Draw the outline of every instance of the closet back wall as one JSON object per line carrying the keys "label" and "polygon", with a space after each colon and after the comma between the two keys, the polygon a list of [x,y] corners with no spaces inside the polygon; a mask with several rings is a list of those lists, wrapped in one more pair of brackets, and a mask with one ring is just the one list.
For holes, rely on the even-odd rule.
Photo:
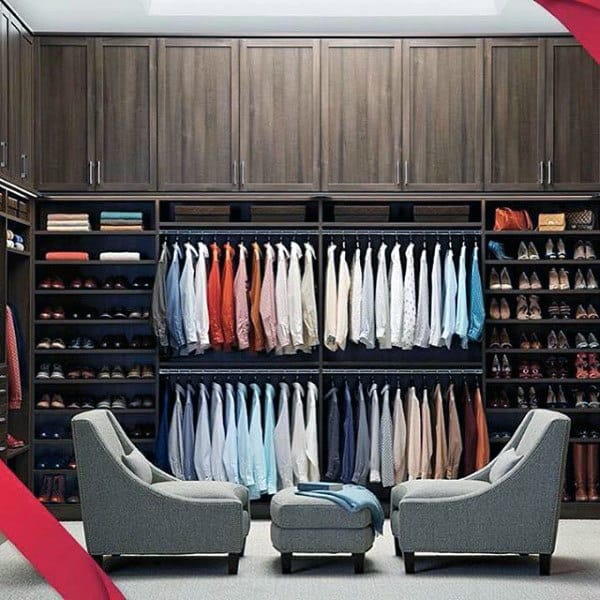
{"label": "closet back wall", "polygon": [[571,38],[325,39],[272,39],[102,38],[41,36],[37,38],[37,188],[42,191],[198,191],[408,191],[592,191],[600,188],[600,66]]}

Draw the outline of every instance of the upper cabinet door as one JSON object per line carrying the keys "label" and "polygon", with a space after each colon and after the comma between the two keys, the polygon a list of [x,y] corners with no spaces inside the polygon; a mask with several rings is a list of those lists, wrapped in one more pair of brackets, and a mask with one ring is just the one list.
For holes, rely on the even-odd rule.
{"label": "upper cabinet door", "polygon": [[160,39],[158,61],[158,108],[159,190],[228,190],[237,189],[239,178],[238,168],[239,140],[238,120],[239,42],[234,40]]}
{"label": "upper cabinet door", "polygon": [[242,190],[319,190],[319,41],[298,39],[294,40],[245,40],[241,42],[240,73],[240,182]]}
{"label": "upper cabinet door", "polygon": [[432,40],[405,40],[403,51],[403,162],[402,177],[405,190],[450,190],[465,191],[482,189],[483,185],[483,41],[474,39]]}
{"label": "upper cabinet door", "polygon": [[544,158],[544,104],[545,100],[544,77],[545,42],[539,38],[517,39],[501,39],[486,39],[485,47],[485,185],[487,190],[543,190],[545,173]]}
{"label": "upper cabinet door", "polygon": [[547,154],[548,164],[547,183],[555,190],[597,190],[600,186],[600,68],[591,57],[575,40],[559,38],[548,40],[547,67],[548,92],[547,97]]}
{"label": "upper cabinet door", "polygon": [[8,173],[8,34],[10,19],[10,12],[2,5],[0,5],[0,173],[4,175]]}
{"label": "upper cabinet door", "polygon": [[86,38],[43,38],[37,38],[38,52],[36,86],[37,108],[36,131],[36,160],[37,186],[39,190],[74,191],[93,191],[94,179],[92,164],[94,157],[94,88],[93,41]]}
{"label": "upper cabinet door", "polygon": [[22,31],[19,23],[12,15],[8,27],[8,122],[9,126],[8,147],[8,173],[16,181],[20,180],[21,172],[21,83],[21,39]]}
{"label": "upper cabinet door", "polygon": [[399,185],[401,104],[400,88],[401,62],[401,42],[397,40],[327,40],[322,43],[322,146],[323,188],[327,190],[397,190]]}
{"label": "upper cabinet door", "polygon": [[20,177],[22,182],[27,185],[33,185],[33,148],[34,144],[33,137],[34,113],[33,74],[33,39],[26,33],[22,33],[21,38],[21,115],[20,140]]}
{"label": "upper cabinet door", "polygon": [[156,40],[141,38],[103,38],[96,41],[96,99],[97,115],[96,138],[96,190],[134,190],[157,190],[156,163]]}

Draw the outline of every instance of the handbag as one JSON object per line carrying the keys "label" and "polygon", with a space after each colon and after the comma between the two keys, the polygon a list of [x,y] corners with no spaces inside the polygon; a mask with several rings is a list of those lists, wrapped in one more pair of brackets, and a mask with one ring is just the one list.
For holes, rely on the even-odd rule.
{"label": "handbag", "polygon": [[567,228],[571,230],[590,230],[594,229],[595,223],[595,214],[593,210],[589,209],[582,209],[584,210],[568,211],[566,214],[566,220]]}
{"label": "handbag", "polygon": [[555,231],[564,231],[566,227],[566,218],[565,213],[557,213],[547,214],[541,213],[538,217],[538,230],[550,232]]}
{"label": "handbag", "polygon": [[495,209],[495,214],[494,231],[513,230],[533,230],[533,225],[530,216],[527,210],[515,210],[505,207],[501,207]]}

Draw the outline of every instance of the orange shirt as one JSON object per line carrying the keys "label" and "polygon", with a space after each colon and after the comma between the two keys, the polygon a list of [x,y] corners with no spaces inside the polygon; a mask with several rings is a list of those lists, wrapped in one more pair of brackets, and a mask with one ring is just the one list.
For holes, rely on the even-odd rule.
{"label": "orange shirt", "polygon": [[259,243],[255,241],[252,245],[253,251],[251,283],[249,291],[250,311],[250,318],[252,325],[250,340],[250,346],[251,350],[256,352],[264,350],[264,332],[262,326],[260,314],[261,280],[261,252]]}
{"label": "orange shirt", "polygon": [[222,277],[222,288],[221,311],[222,328],[225,350],[230,350],[232,346],[236,344],[235,327],[234,288],[234,281],[233,258],[235,251],[229,242],[224,245],[225,259]]}
{"label": "orange shirt", "polygon": [[211,262],[210,271],[208,279],[208,290],[207,295],[209,319],[209,337],[211,345],[215,349],[220,349],[225,340],[223,335],[221,315],[221,283],[219,259],[220,255],[220,249],[217,243],[213,242],[210,246],[211,252]]}

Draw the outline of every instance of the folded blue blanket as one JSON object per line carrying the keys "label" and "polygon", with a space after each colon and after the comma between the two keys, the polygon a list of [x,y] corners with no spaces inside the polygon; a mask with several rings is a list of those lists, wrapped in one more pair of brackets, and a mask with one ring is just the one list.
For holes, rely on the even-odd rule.
{"label": "folded blue blanket", "polygon": [[366,508],[371,512],[372,527],[376,534],[383,534],[383,528],[385,516],[381,504],[375,495],[364,487],[355,485],[344,485],[342,489],[338,491],[326,490],[302,491],[297,490],[295,494],[304,496],[330,500],[342,507],[350,512],[357,512]]}
{"label": "folded blue blanket", "polygon": [[143,216],[142,212],[116,211],[102,211],[100,216],[101,220],[112,219],[121,219],[142,220]]}

